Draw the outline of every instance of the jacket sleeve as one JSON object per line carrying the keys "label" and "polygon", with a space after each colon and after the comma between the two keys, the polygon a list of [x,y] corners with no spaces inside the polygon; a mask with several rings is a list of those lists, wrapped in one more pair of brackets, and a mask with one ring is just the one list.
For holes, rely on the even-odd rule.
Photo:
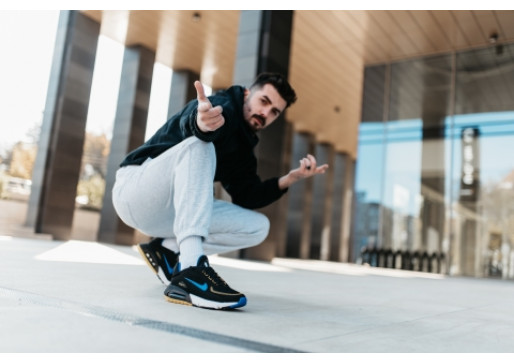
{"label": "jacket sleeve", "polygon": [[279,188],[278,177],[275,177],[262,181],[256,173],[256,168],[250,168],[239,173],[228,181],[223,183],[225,190],[229,193],[232,198],[232,202],[235,204],[248,209],[256,209],[264,207],[276,201],[286,193],[288,189],[282,190]]}
{"label": "jacket sleeve", "polygon": [[193,135],[197,137],[201,140],[207,142],[212,142],[218,138],[221,132],[220,129],[210,132],[204,132],[200,130],[197,124],[197,107],[198,103],[197,100],[193,100],[185,107],[180,117],[180,123],[183,135],[186,137]]}

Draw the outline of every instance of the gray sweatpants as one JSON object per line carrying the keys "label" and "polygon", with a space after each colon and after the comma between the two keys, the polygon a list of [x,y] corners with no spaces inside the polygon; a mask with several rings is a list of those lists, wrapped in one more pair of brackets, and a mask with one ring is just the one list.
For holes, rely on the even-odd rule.
{"label": "gray sweatpants", "polygon": [[139,166],[126,166],[118,170],[112,196],[114,208],[123,222],[149,236],[175,239],[179,245],[182,240],[191,236],[199,236],[203,238],[203,247],[206,255],[228,252],[257,245],[265,239],[269,230],[269,220],[263,214],[240,207],[231,203],[213,198],[213,182],[216,166],[216,156],[213,144],[204,142],[195,137],[191,137],[153,159],[149,159]]}

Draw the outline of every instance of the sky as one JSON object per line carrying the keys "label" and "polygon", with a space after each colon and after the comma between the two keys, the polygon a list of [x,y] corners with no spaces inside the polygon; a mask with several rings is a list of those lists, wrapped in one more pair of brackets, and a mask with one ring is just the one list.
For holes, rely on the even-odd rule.
{"label": "sky", "polygon": [[[58,17],[58,11],[0,11],[0,42],[4,51],[0,60],[0,128],[0,149],[23,139],[28,129],[32,126],[41,122],[47,87]],[[32,24],[31,29],[27,28],[27,24]]]}
{"label": "sky", "polygon": [[[5,51],[0,59],[0,155],[17,142],[26,140],[27,130],[41,125],[45,104],[59,14],[59,10],[0,10],[0,43]],[[101,35],[98,44],[86,130],[98,134],[104,133],[110,138],[115,116],[123,53],[123,45]],[[154,75],[151,94],[146,139],[166,120],[169,89],[172,73],[169,68],[157,63],[154,68]]]}

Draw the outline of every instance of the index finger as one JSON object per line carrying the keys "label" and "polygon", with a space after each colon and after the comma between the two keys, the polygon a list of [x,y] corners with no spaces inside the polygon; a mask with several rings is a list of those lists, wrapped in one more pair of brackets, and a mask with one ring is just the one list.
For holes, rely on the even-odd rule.
{"label": "index finger", "polygon": [[197,100],[200,102],[204,102],[208,101],[203,85],[200,81],[199,82],[198,80],[194,82],[194,85],[196,89],[197,93]]}

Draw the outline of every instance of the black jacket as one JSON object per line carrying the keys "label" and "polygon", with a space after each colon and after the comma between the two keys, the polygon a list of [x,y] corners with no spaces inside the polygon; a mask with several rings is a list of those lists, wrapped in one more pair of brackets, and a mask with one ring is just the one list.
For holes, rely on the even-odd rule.
{"label": "black jacket", "polygon": [[173,116],[145,143],[128,154],[120,166],[133,165],[140,165],[149,157],[154,158],[189,137],[193,135],[206,142],[213,142],[216,151],[217,163],[215,177],[215,181],[219,181],[232,198],[233,203],[249,209],[260,208],[270,204],[280,198],[287,190],[280,190],[277,177],[262,181],[257,174],[257,160],[254,154],[254,149],[258,142],[258,138],[246,123],[243,116],[244,88],[240,86],[233,86],[226,90],[219,92],[212,96],[208,97],[213,106],[222,105],[225,124],[216,131],[205,133],[198,129],[196,119],[198,100],[192,100],[178,113]]}

